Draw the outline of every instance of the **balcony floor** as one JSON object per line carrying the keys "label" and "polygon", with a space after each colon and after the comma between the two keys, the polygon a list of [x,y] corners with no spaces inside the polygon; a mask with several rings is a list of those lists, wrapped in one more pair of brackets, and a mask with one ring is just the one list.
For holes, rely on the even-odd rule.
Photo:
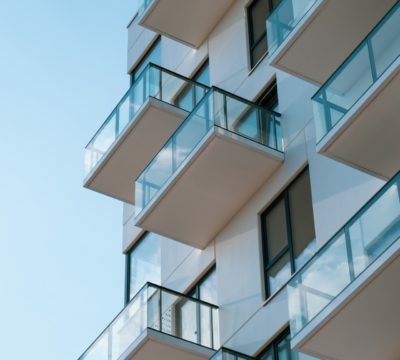
{"label": "balcony floor", "polygon": [[134,204],[134,180],[144,169],[172,134],[183,121],[188,113],[181,109],[154,98],[149,98],[139,111],[123,131],[117,140],[103,156],[95,167],[86,178],[84,182],[84,187],[88,188],[125,202]]}
{"label": "balcony floor", "polygon": [[207,38],[209,34],[214,28],[235,0],[184,0],[153,0],[153,2],[139,20],[139,24],[149,29],[195,48],[198,48]]}
{"label": "balcony floor", "polygon": [[399,239],[384,253],[318,315],[302,330],[292,340],[292,347],[302,352],[322,358],[337,360],[395,360],[400,359],[399,329],[400,317],[399,305],[400,301],[400,284],[399,280],[400,268],[400,239]]}
{"label": "balcony floor", "polygon": [[330,0],[317,0],[312,7],[295,28],[292,32],[271,56],[270,61],[271,65],[281,70],[316,84],[323,84],[372,29],[391,8],[397,0],[350,0],[346,1]]}
{"label": "balcony floor", "polygon": [[173,336],[162,333],[152,329],[148,328],[143,333],[117,360],[153,360],[157,359],[170,360],[203,360],[208,359],[213,355],[214,350],[183,340]]}
{"label": "balcony floor", "polygon": [[136,225],[147,230],[152,231],[203,250],[223,227],[274,172],[283,163],[284,155],[279,152],[222,129],[214,127],[185,161],[172,177],[146,207],[136,217]]}
{"label": "balcony floor", "polygon": [[378,177],[385,179],[391,178],[400,168],[400,143],[399,138],[400,132],[399,109],[400,77],[400,59],[398,59],[386,72],[330,131],[320,142],[317,147],[317,151],[342,162]]}

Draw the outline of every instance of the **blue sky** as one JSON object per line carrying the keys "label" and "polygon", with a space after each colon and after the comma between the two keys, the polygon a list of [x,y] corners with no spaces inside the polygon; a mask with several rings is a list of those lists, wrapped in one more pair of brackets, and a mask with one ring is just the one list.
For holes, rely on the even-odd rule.
{"label": "blue sky", "polygon": [[1,0],[0,5],[0,161],[0,340],[2,359],[70,360],[77,358],[123,306],[124,258],[121,253],[122,205],[117,201],[83,188],[83,148],[129,86],[126,71],[126,51],[127,33],[126,26],[134,12],[134,1],[78,0],[59,1],[49,0]]}

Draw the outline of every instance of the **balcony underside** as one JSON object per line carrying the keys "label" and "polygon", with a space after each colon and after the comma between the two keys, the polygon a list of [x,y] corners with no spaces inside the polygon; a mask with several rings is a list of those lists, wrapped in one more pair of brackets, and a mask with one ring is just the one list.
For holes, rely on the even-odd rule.
{"label": "balcony underside", "polygon": [[335,159],[379,177],[389,180],[400,168],[400,145],[399,136],[400,132],[399,109],[400,77],[400,59],[398,59],[386,72],[330,131],[317,146],[317,151]]}
{"label": "balcony underside", "polygon": [[330,0],[317,0],[316,2],[279,48],[271,56],[271,65],[286,72],[317,84],[323,84],[339,66],[389,10],[397,0],[350,0],[346,1]]}
{"label": "balcony underside", "polygon": [[154,0],[139,21],[139,24],[149,29],[186,44],[197,49],[207,38],[210,33],[235,0],[184,0]]}
{"label": "balcony underside", "polygon": [[283,154],[220,128],[214,127],[184,162],[169,181],[160,189],[159,193],[136,218],[136,225],[203,250],[207,245],[255,192],[274,172],[283,161]]}
{"label": "balcony underside", "polygon": [[301,331],[292,340],[292,347],[299,351],[326,359],[345,360],[375,360],[379,359],[392,360],[400,359],[399,327],[400,319],[399,305],[400,301],[400,284],[399,280],[400,268],[400,241],[399,239],[368,268]]}
{"label": "balcony underside", "polygon": [[128,203],[134,204],[134,180],[139,175],[161,148],[171,135],[184,120],[188,113],[183,110],[154,98],[150,97],[123,131],[121,135],[105,154],[96,166],[89,174],[85,180],[84,187],[104,194]]}
{"label": "balcony underside", "polygon": [[119,358],[119,360],[152,360],[156,359],[171,360],[200,360],[209,359],[214,352],[214,350],[183,340],[173,336],[162,333],[152,329],[148,328]]}

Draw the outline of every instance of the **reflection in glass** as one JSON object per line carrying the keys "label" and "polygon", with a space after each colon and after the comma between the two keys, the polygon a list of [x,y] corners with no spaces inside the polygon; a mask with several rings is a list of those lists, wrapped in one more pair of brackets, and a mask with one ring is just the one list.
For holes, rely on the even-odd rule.
{"label": "reflection in glass", "polygon": [[318,251],[308,264],[291,280],[288,286],[290,320],[292,335],[296,335],[305,326],[350,284],[375,260],[381,255],[396,241],[400,238],[400,199],[399,188],[400,174],[397,175],[379,191],[344,227],[340,232]]}
{"label": "reflection in glass", "polygon": [[[203,303],[199,300],[189,298],[166,289],[153,285],[148,284],[141,289],[132,299],[123,310],[111,323],[100,336],[78,360],[117,360],[126,355],[126,351],[132,351],[131,346],[147,328],[153,329],[164,333],[170,335],[215,349],[219,347],[218,342],[212,343],[208,341],[200,342],[196,334],[198,329],[203,325],[205,333],[214,338],[218,338],[219,334],[213,332],[219,327],[214,325],[218,320],[216,313],[217,309],[215,306]],[[213,313],[215,316],[210,317],[208,324],[204,322],[200,326],[200,321],[197,315],[198,305],[200,305],[203,313]],[[187,321],[182,322],[182,313]],[[207,330],[205,330],[205,325],[209,325]]]}
{"label": "reflection in glass", "polygon": [[367,91],[386,71],[400,55],[400,28],[398,25],[400,22],[400,3],[397,3],[381,21],[378,25],[335,72],[313,97],[314,110],[315,116],[317,141],[321,140],[357,102]]}
{"label": "reflection in glass", "polygon": [[[128,91],[123,97],[86,147],[85,152],[85,170],[87,174],[93,169],[120,136],[128,124],[131,123],[139,111],[150,97],[152,97],[171,105],[177,106],[190,113],[208,90],[208,87],[169,71],[153,64],[147,64],[142,71],[134,76],[134,81]],[[183,101],[177,105],[177,100],[184,89],[188,93],[185,95],[193,101]]]}

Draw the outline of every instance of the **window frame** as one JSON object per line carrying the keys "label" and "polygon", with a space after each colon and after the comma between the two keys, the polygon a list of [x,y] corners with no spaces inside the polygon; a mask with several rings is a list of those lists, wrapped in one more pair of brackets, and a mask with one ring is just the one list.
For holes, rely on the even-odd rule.
{"label": "window frame", "polygon": [[262,357],[272,349],[273,357],[275,358],[272,360],[280,360],[279,357],[278,346],[282,340],[289,336],[290,338],[290,327],[287,327],[287,328],[278,334],[272,341],[257,357],[258,360],[262,359]]}
{"label": "window frame", "polygon": [[[296,269],[293,237],[292,220],[290,205],[290,190],[295,183],[307,172],[309,173],[309,167],[307,164],[295,177],[269,205],[264,209],[260,215],[261,235],[263,262],[263,270],[265,291],[266,299],[269,299],[273,295],[281,290],[288,282],[294,273],[306,265],[308,262],[307,260],[303,265]],[[277,204],[282,201],[284,202],[285,216],[287,239],[287,245],[285,245],[273,259],[269,259],[268,252],[268,242],[266,224],[266,217]],[[268,279],[268,272],[281,260],[288,254],[289,256],[289,260],[291,275],[287,281],[283,285],[273,292],[271,292],[270,285]],[[315,230],[314,212],[313,216],[314,234]],[[311,200],[311,207],[312,205],[312,198]]]}
{"label": "window frame", "polygon": [[[258,39],[254,39],[254,34],[253,19],[251,9],[257,2],[262,1],[266,1],[268,5],[269,12],[266,16],[265,21],[269,15],[273,12],[276,7],[274,5],[274,0],[253,0],[248,4],[246,8],[247,28],[248,40],[249,54],[250,70],[254,69],[263,58],[268,54],[267,32],[266,25],[264,30]],[[260,57],[260,58],[255,61],[254,56],[254,51],[256,48],[264,40],[266,44],[266,50]]]}

